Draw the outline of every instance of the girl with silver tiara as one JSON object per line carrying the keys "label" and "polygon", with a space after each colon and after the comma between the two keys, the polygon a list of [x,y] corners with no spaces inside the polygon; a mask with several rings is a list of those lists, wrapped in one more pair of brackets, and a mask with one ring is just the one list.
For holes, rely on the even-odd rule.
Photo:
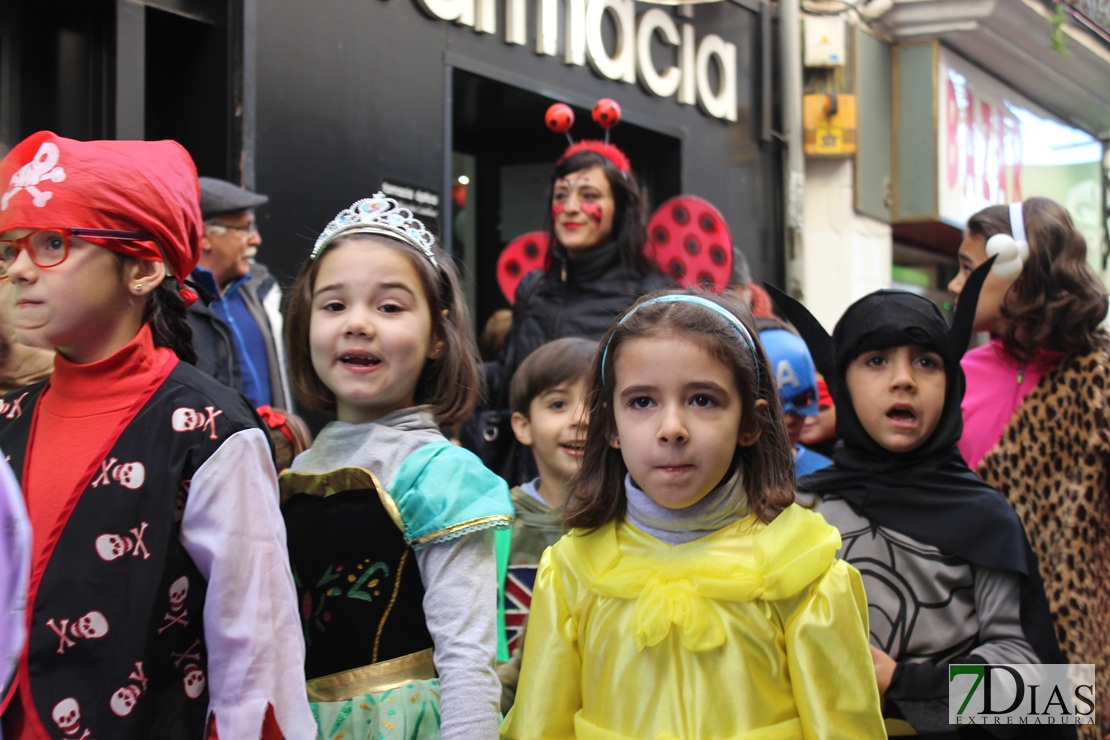
{"label": "girl with silver tiara", "polygon": [[381,193],[344,209],[323,231],[294,285],[286,326],[294,391],[303,405],[337,415],[280,480],[307,649],[308,690],[322,738],[489,738],[498,733],[500,685],[495,674],[497,587],[493,531],[511,526],[513,512],[505,482],[487,470],[473,454],[448,442],[439,429],[471,412],[479,383],[467,316],[452,263],[420,221]]}

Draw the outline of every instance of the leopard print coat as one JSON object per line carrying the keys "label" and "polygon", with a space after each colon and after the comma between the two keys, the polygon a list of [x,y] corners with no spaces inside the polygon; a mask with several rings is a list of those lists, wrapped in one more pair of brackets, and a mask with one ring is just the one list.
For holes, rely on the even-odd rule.
{"label": "leopard print coat", "polygon": [[1015,413],[998,444],[982,460],[976,471],[985,481],[1002,492],[1021,517],[1039,564],[1064,659],[1073,663],[1095,663],[1098,683],[1096,697],[1100,704],[1110,677],[1110,452],[1110,348],[1102,347],[1086,355],[1068,358],[1044,376]]}

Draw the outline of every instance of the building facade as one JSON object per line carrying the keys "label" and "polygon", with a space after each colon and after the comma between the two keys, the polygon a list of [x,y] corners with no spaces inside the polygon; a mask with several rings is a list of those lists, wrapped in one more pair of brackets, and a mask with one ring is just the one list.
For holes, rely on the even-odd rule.
{"label": "building facade", "polygon": [[241,182],[271,197],[257,215],[264,239],[259,258],[287,280],[307,254],[317,233],[341,208],[382,188],[439,226],[444,243],[465,266],[468,293],[479,320],[504,303],[495,279],[497,255],[514,236],[543,228],[551,166],[568,142],[544,127],[544,112],[554,101],[570,104],[577,114],[573,138],[601,138],[605,133],[589,119],[596,99],[613,98],[623,108],[622,122],[610,132],[611,140],[627,152],[653,206],[679,193],[699,196],[718,206],[757,277],[782,280],[781,137],[777,135],[776,18],[770,3],[740,0],[676,7],[621,0],[331,0],[39,0],[0,7],[0,151],[42,127],[76,138],[174,138],[191,150],[201,173]]}
{"label": "building facade", "polygon": [[[1094,0],[872,0],[847,13],[842,3],[806,2],[801,24],[805,39],[803,96],[810,105],[805,121],[804,255],[789,266],[789,283],[829,327],[852,301],[872,290],[892,285],[922,292],[943,305],[948,301],[946,286],[956,269],[955,257],[967,218],[986,205],[1045,195],[1065,205],[1087,238],[1089,261],[1107,282],[1107,143],[1110,139],[1110,5]],[[828,116],[829,98],[839,97],[841,121]],[[843,52],[834,64],[827,58],[829,44]]]}

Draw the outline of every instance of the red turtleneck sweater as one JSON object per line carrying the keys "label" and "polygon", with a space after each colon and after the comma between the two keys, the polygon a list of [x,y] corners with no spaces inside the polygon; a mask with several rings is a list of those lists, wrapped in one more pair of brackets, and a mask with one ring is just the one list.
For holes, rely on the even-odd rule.
{"label": "red turtleneck sweater", "polygon": [[83,492],[88,481],[126,425],[149,398],[177,363],[176,355],[167,348],[155,347],[149,327],[144,326],[132,341],[112,356],[96,362],[81,365],[72,363],[60,354],[56,355],[54,372],[37,405],[23,478],[23,486],[34,533],[33,588],[45,565],[46,551],[60,533],[63,523],[59,515],[68,513]]}

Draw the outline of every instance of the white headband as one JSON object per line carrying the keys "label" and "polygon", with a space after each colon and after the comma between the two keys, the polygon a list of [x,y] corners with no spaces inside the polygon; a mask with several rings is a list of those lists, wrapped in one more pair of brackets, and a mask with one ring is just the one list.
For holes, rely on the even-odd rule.
{"label": "white headband", "polygon": [[1015,280],[1020,274],[1029,251],[1023,219],[1023,202],[1016,202],[1009,205],[1009,218],[1012,235],[1000,233],[989,238],[986,243],[986,257],[997,256],[991,270],[995,276],[1007,282]]}

